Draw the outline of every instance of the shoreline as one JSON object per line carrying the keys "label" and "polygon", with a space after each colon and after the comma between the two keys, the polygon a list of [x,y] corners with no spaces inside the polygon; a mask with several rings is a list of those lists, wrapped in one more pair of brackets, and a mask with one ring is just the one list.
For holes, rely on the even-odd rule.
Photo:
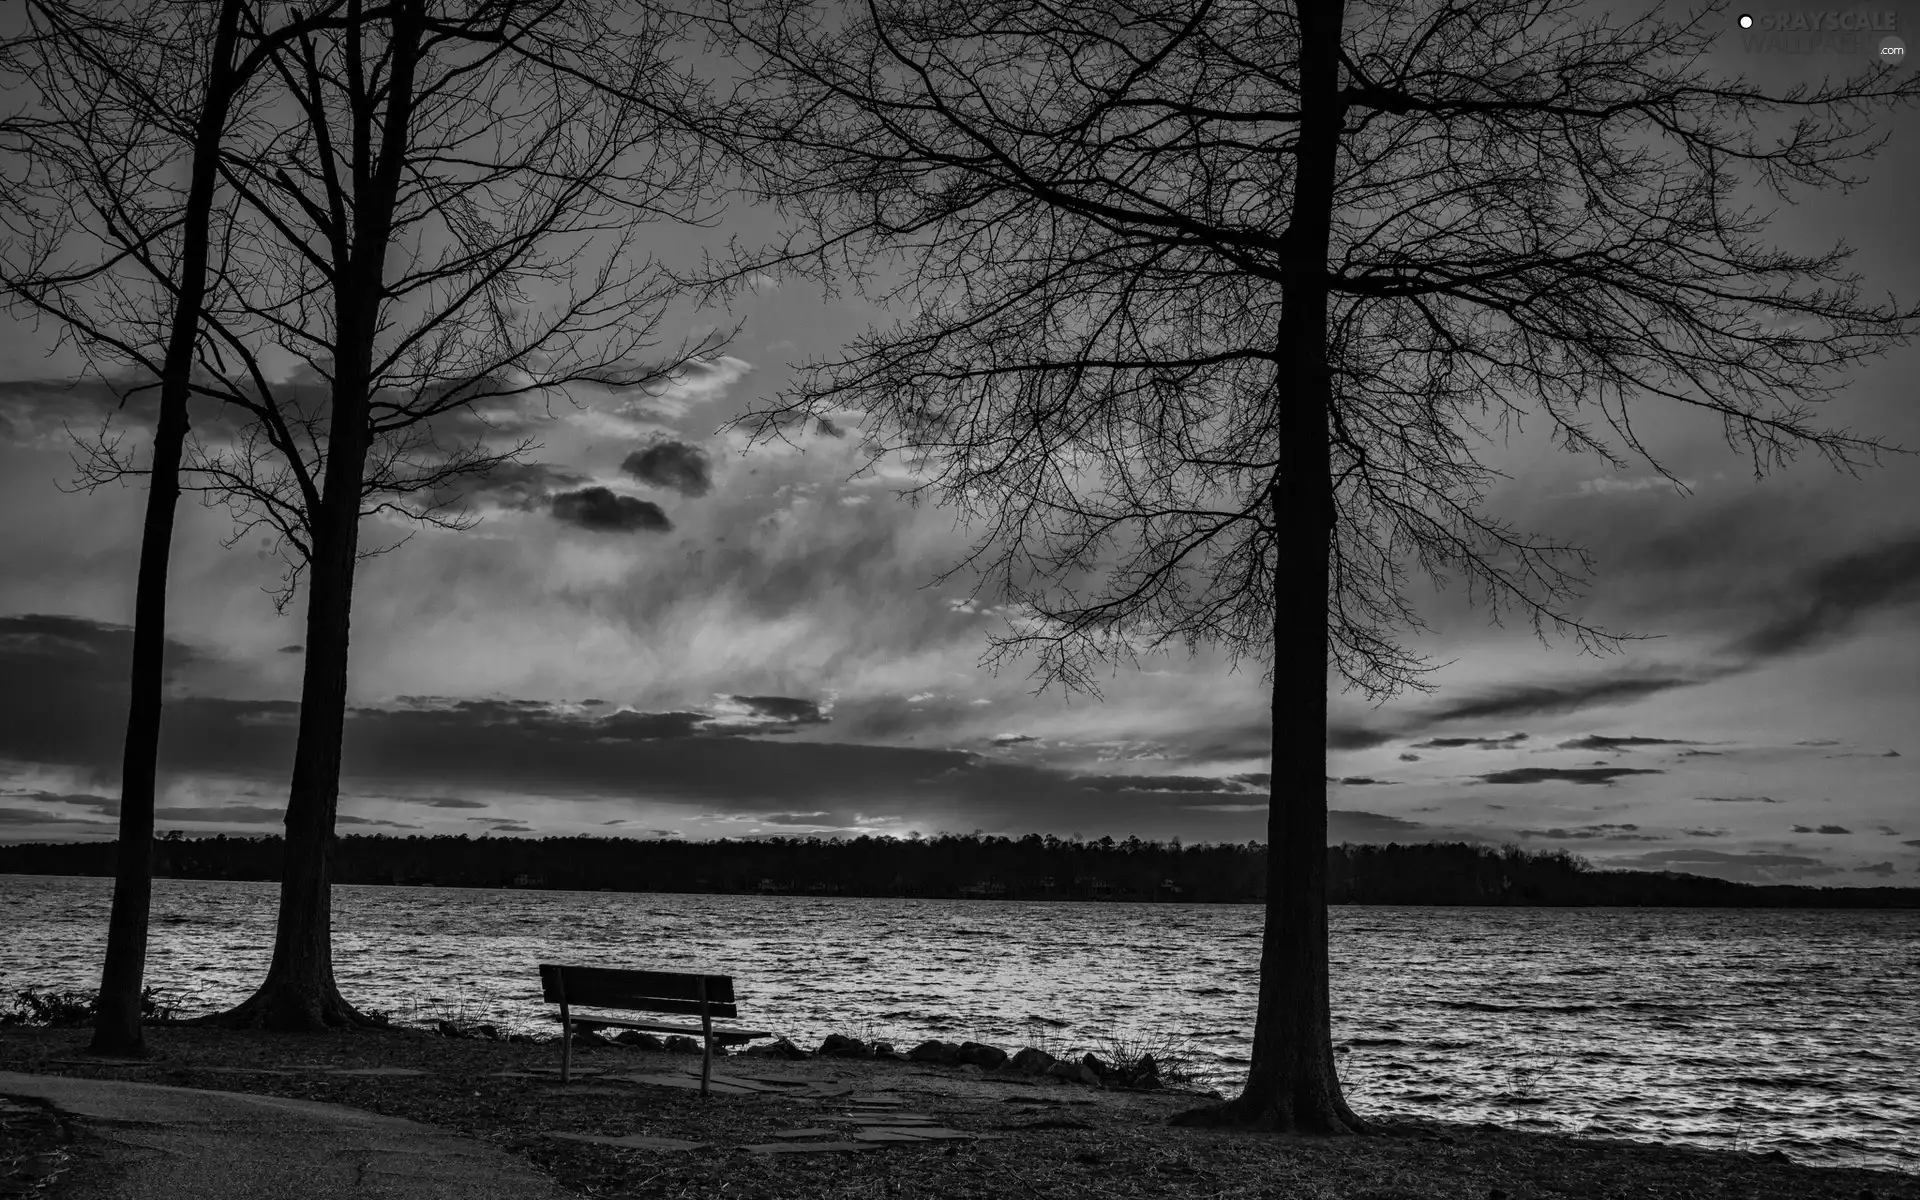
{"label": "shoreline", "polygon": [[[836,1117],[783,1094],[714,1095],[618,1081],[620,1076],[698,1072],[698,1056],[625,1047],[577,1048],[582,1078],[567,1089],[556,1086],[557,1046],[442,1037],[411,1028],[284,1036],[159,1025],[148,1029],[153,1058],[137,1066],[88,1060],[84,1028],[0,1027],[0,1069],[328,1100],[423,1122],[509,1150],[577,1193],[625,1196],[825,1196],[1140,1196],[1201,1197],[1287,1195],[1385,1200],[1545,1200],[1550,1196],[1683,1200],[1705,1197],[1920,1200],[1920,1174],[1890,1169],[1810,1165],[1787,1156],[1427,1121],[1395,1123],[1375,1137],[1319,1138],[1169,1127],[1171,1113],[1204,1101],[1195,1093],[1104,1088],[1039,1077],[875,1059],[733,1055],[715,1061],[723,1075],[838,1081],[862,1092],[885,1092],[983,1140],[887,1148],[868,1154],[752,1155],[738,1147]],[[693,1138],[716,1146],[693,1154],[653,1153],[552,1137],[561,1131]]]}
{"label": "shoreline", "polygon": [[[1261,907],[1266,901],[1258,898],[1212,899],[1179,899],[1132,895],[1096,896],[1066,895],[983,895],[965,892],[926,894],[901,892],[863,893],[780,890],[699,890],[644,888],[572,888],[480,883],[334,881],[331,886],[396,891],[443,890],[486,893],[504,892],[579,896],[618,895],[759,897],[819,902],[883,900],[1053,905],[1112,905],[1214,908]],[[1608,902],[1570,903],[1535,902],[1522,899],[1488,900],[1484,902],[1384,900],[1332,900],[1329,909],[1426,909],[1586,911],[1684,912],[1705,911],[1882,912],[1899,913],[1920,910],[1920,888],[1861,888],[1821,889],[1830,893],[1857,892],[1865,894],[1860,903],[1803,903],[1758,901],[1674,903]],[[197,882],[277,885],[277,878],[200,875],[154,875],[153,882]],[[89,873],[0,871],[0,878],[113,881],[112,871]],[[1896,892],[1895,902],[1867,902],[1880,893]]]}

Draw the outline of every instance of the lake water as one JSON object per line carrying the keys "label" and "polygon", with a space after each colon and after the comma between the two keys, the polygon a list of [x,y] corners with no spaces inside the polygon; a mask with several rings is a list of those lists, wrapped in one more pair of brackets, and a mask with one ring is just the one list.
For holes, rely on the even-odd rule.
{"label": "lake water", "polygon": [[[1409,908],[1343,907],[1333,910],[1332,993],[1340,1065],[1355,1110],[1790,1153],[1803,1162],[1920,1169],[1920,911]],[[745,1022],[813,1045],[829,1031],[888,1039],[904,1048],[928,1037],[1100,1051],[1104,1038],[1172,1034],[1190,1043],[1206,1081],[1231,1093],[1241,1079],[1254,1016],[1261,911],[1258,907],[600,893],[340,886],[335,893],[335,971],[353,1002],[409,1019],[453,1014],[527,1031],[552,1031],[534,967],[543,960],[732,973]],[[278,895],[275,884],[156,880],[148,979],[194,1012],[241,1001],[265,974]],[[104,879],[0,875],[0,990],[96,987],[112,886]]]}

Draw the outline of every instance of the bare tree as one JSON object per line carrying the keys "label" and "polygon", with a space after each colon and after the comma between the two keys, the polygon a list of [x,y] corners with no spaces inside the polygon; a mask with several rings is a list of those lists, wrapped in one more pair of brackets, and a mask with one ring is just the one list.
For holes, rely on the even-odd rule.
{"label": "bare tree", "polygon": [[[640,230],[652,220],[699,220],[706,174],[669,119],[688,84],[669,58],[673,26],[596,0],[342,3],[336,20],[272,42],[259,69],[276,86],[229,124],[217,164],[222,196],[192,385],[223,417],[190,438],[184,464],[196,490],[234,510],[237,540],[262,527],[274,534],[287,569],[276,597],[283,606],[306,583],[306,653],[274,957],[259,992],[217,1021],[292,1030],[365,1022],[332,979],[328,861],[335,822],[345,715],[351,598],[357,561],[398,544],[363,544],[362,517],[462,528],[475,518],[459,503],[462,485],[531,449],[529,440],[500,445],[484,410],[564,393],[574,383],[624,389],[663,382],[720,338],[657,355],[654,334],[675,285],[637,250]],[[90,443],[83,476],[93,484],[134,470],[110,434]],[[155,278],[165,276],[146,239],[107,223],[122,253]]]}
{"label": "bare tree", "polygon": [[[134,370],[121,400],[157,387],[158,400],[137,584],[127,732],[123,752],[116,878],[91,1051],[143,1056],[142,989],[150,897],[157,750],[163,702],[166,585],[200,307],[205,296],[219,146],[229,115],[270,46],[303,30],[323,28],[342,4],[336,0],[267,34],[256,12],[243,31],[241,0],[168,11],[149,6],[28,0],[22,34],[0,50],[23,104],[7,121],[23,171],[1,197],[14,235],[0,283],[15,306],[56,316],[96,369],[113,377]],[[183,155],[188,161],[184,195],[168,177]],[[142,302],[120,306],[136,292]]]}
{"label": "bare tree", "polygon": [[1408,569],[1465,575],[1471,594],[1598,653],[1618,642],[1570,610],[1589,565],[1580,549],[1520,533],[1485,512],[1478,439],[1519,412],[1543,413],[1567,449],[1656,462],[1629,422],[1633,404],[1653,397],[1715,413],[1759,474],[1805,448],[1850,471],[1883,447],[1810,419],[1843,370],[1911,335],[1915,311],[1861,299],[1844,250],[1792,255],[1763,245],[1764,217],[1734,202],[1743,182],[1788,190],[1842,184],[1877,144],[1870,117],[1916,97],[1915,80],[1880,72],[1776,95],[1704,71],[1714,14],[1583,17],[1572,0],[1289,4],[1088,0],[970,6],[879,0],[828,18],[803,0],[738,0],[718,6],[713,22],[753,73],[726,123],[759,193],[795,218],[791,241],[715,273],[723,290],[754,268],[849,274],[908,316],[811,369],[799,387],[741,418],[759,439],[847,410],[862,412],[871,453],[904,455],[922,471],[908,495],[953,505],[984,529],[965,564],[1016,613],[987,660],[1032,650],[1041,686],[1094,687],[1093,666],[1175,646],[1216,645],[1268,668],[1273,726],[1267,913],[1252,1060],[1242,1095],[1175,1120],[1333,1133],[1365,1128],[1344,1100],[1332,1053],[1327,969],[1325,731],[1329,672],[1375,698],[1421,683],[1427,664],[1397,640],[1419,617],[1403,591]]}
{"label": "bare tree", "polygon": [[[221,395],[256,418],[230,449],[203,454],[195,464],[234,503],[242,530],[264,522],[291,551],[289,581],[307,572],[306,662],[274,959],[260,991],[221,1020],[283,1029],[363,1021],[332,982],[327,858],[334,830],[346,699],[349,614],[362,515],[384,512],[419,521],[462,523],[446,496],[455,478],[484,472],[527,447],[492,451],[483,439],[449,440],[448,427],[478,404],[589,382],[617,389],[661,381],[699,349],[687,347],[663,361],[644,358],[673,284],[633,253],[638,228],[652,219],[694,217],[702,183],[694,161],[644,100],[682,86],[665,52],[670,30],[649,19],[623,31],[599,22],[602,8],[568,3],[447,5],[401,0],[389,21],[350,24],[336,40],[307,39],[274,63],[300,118],[229,154],[225,176],[248,214],[250,252],[233,256],[221,282],[234,307],[219,314],[206,367],[227,382]],[[258,348],[266,343],[304,363],[319,388],[272,383]],[[581,82],[583,75],[621,81],[621,99]],[[574,53],[573,70],[550,65],[558,52]]]}

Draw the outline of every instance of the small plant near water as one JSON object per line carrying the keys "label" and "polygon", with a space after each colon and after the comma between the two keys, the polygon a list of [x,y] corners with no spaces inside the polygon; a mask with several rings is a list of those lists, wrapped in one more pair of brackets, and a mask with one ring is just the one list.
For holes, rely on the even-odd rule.
{"label": "small plant near water", "polygon": [[[97,990],[74,990],[64,991],[29,988],[16,991],[0,1010],[0,1026],[37,1026],[70,1028],[90,1026],[97,1016]],[[178,1011],[178,998],[151,985],[142,990],[141,1003],[143,1021],[157,1023],[174,1020]]]}
{"label": "small plant near water", "polygon": [[1096,1035],[1097,1052],[1120,1076],[1129,1078],[1150,1073],[1164,1085],[1191,1086],[1201,1082],[1195,1070],[1195,1054],[1191,1039],[1179,1034],[1164,1033],[1131,1035],[1116,1033]]}
{"label": "small plant near water", "polygon": [[370,1017],[384,1024],[420,1027],[452,1037],[498,1040],[508,1036],[507,1023],[477,1005],[472,999],[464,997],[451,1000],[442,996],[415,996],[404,1001],[393,1010],[362,1010]]}
{"label": "small plant near water", "polygon": [[1043,1017],[1029,1016],[1024,1021],[1026,1045],[1039,1050],[1054,1058],[1063,1057],[1066,1051],[1059,1031],[1065,1027],[1065,1022]]}
{"label": "small plant near water", "polygon": [[1539,1063],[1518,1063],[1507,1066],[1507,1087],[1498,1097],[1507,1104],[1509,1120],[1517,1121],[1521,1119],[1521,1106],[1543,1105],[1550,1101],[1543,1087],[1562,1064],[1558,1057]]}
{"label": "small plant near water", "polygon": [[1508,1086],[1505,1094],[1511,1103],[1545,1103],[1546,1097],[1540,1093],[1542,1085],[1561,1065],[1561,1059],[1555,1058],[1543,1064],[1517,1064],[1508,1066]]}

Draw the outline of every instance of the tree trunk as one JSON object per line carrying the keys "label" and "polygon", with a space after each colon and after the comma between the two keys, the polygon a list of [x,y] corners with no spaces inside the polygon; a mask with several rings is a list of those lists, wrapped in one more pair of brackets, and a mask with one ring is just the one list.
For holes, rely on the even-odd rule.
{"label": "tree trunk", "polygon": [[144,1056],[142,997],[151,894],[151,874],[158,746],[163,700],[167,583],[183,444],[190,426],[188,408],[191,368],[205,293],[211,213],[217,173],[217,157],[233,92],[232,68],[240,0],[224,0],[220,11],[202,110],[195,129],[189,191],[184,214],[175,306],[163,366],[137,584],[127,730],[123,753],[116,878],[90,1052],[107,1055]]}
{"label": "tree trunk", "polygon": [[342,403],[336,394],[331,427],[341,435],[330,439],[324,498],[315,523],[309,578],[305,665],[298,736],[287,812],[279,910],[274,950],[267,977],[253,997],[219,1018],[220,1024],[287,1031],[314,1030],[372,1023],[340,995],[331,968],[331,898],[330,865],[347,694],[350,603],[357,548],[359,477],[366,449],[364,396],[357,405]]}
{"label": "tree trunk", "polygon": [[1269,499],[1278,536],[1274,580],[1273,753],[1269,815],[1268,888],[1257,1016],[1247,1084],[1236,1100],[1176,1115],[1175,1124],[1241,1126],[1290,1132],[1347,1133],[1364,1129],[1343,1100],[1331,1040],[1326,892],[1327,820],[1325,769],[1328,574],[1335,515],[1328,425],[1332,394],[1327,344],[1328,291],[1327,268],[1336,159],[1343,117],[1337,69],[1342,0],[1300,0],[1301,107],[1294,202],[1286,237],[1279,339],[1280,473]]}
{"label": "tree trunk", "polygon": [[[347,695],[350,615],[365,460],[369,449],[373,351],[384,294],[384,264],[412,120],[414,75],[423,30],[419,3],[403,5],[394,15],[386,105],[377,155],[372,148],[373,103],[361,107],[353,134],[354,209],[348,255],[334,278],[335,322],[334,370],[323,493],[313,518],[308,588],[307,644],[299,729],[287,814],[280,905],[273,959],[261,988],[239,1007],[213,1019],[220,1024],[293,1031],[378,1023],[358,1011],[338,992],[331,966],[330,854],[333,846]],[[350,8],[348,56],[358,58],[358,5]]]}

